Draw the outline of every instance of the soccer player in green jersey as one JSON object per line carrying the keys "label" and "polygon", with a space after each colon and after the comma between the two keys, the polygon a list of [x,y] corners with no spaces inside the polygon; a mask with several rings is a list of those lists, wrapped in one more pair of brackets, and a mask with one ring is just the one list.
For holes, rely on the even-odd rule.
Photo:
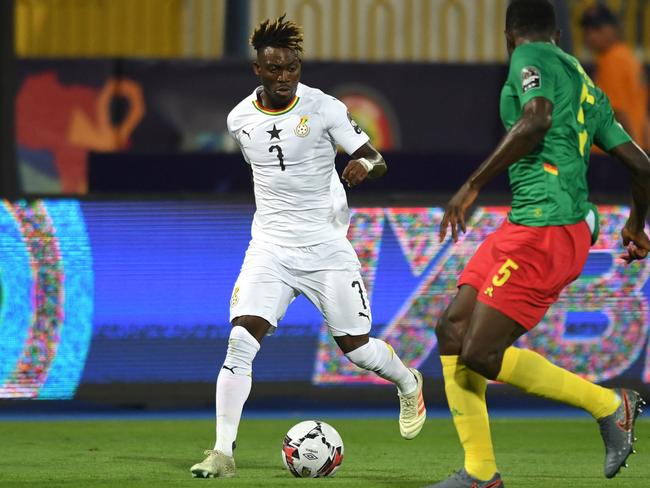
{"label": "soccer player in green jersey", "polygon": [[448,479],[432,486],[439,488],[499,488],[504,486],[495,462],[485,398],[487,379],[508,383],[527,392],[584,409],[598,421],[606,450],[604,472],[609,479],[617,474],[633,449],[635,419],[644,401],[632,390],[603,388],[553,364],[535,352],[511,346],[515,341],[538,323],[566,285],[578,278],[597,235],[597,208],[589,202],[586,175],[592,142],[622,162],[631,174],[633,203],[628,221],[622,231],[626,262],[647,257],[650,241],[643,230],[650,200],[650,161],[616,121],[608,100],[589,78],[577,60],[557,47],[558,34],[553,7],[548,0],[513,0],[506,14],[506,39],[511,60],[508,78],[502,91],[500,109],[503,122],[508,132],[491,155],[486,159],[448,203],[440,228],[440,241],[444,239],[450,226],[453,240],[458,240],[458,229],[465,232],[465,213],[475,200],[481,188],[499,172],[508,169],[513,198],[512,209],[502,227],[485,240],[460,276],[458,294],[440,319],[437,329],[447,399],[465,455],[464,467]]}

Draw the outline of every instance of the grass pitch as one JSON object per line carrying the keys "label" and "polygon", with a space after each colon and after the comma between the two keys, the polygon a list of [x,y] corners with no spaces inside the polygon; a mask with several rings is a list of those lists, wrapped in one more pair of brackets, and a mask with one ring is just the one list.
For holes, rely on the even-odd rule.
{"label": "grass pitch", "polygon": [[[0,487],[97,488],[101,487],[138,488],[217,486],[248,487],[294,487],[298,486],[349,487],[421,487],[443,478],[462,465],[462,454],[450,419],[435,419],[428,421],[419,437],[411,442],[400,439],[396,420],[347,420],[321,418],[332,424],[341,434],[345,444],[345,459],[336,477],[325,479],[295,479],[282,466],[280,452],[282,439],[287,430],[300,419],[276,420],[246,420],[241,424],[236,458],[239,470],[237,478],[222,480],[192,479],[188,468],[202,458],[202,450],[211,447],[213,440],[213,422],[201,420],[131,420],[0,422]],[[637,423],[637,454],[630,457],[630,467],[613,480],[607,480],[602,476],[603,449],[595,422],[581,419],[532,420],[528,419],[497,419],[491,422],[498,464],[508,488],[531,487],[650,487],[650,422],[641,420]]]}

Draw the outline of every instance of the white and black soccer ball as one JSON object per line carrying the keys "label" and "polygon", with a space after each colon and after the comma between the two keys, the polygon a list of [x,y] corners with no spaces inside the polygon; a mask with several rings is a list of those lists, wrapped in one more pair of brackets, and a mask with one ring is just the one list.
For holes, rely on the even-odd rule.
{"label": "white and black soccer ball", "polygon": [[286,468],[296,477],[313,478],[331,476],[338,470],[343,460],[344,448],[342,439],[336,430],[326,422],[311,420],[301,422],[292,427],[285,436],[282,449],[282,459]]}

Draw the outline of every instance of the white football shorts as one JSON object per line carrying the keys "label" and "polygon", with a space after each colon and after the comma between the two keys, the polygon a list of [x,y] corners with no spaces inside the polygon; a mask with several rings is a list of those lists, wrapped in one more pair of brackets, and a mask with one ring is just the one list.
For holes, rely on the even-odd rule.
{"label": "white football shorts", "polygon": [[239,316],[250,315],[262,317],[273,326],[270,333],[274,331],[292,301],[301,293],[320,311],[334,336],[369,334],[372,319],[368,297],[360,272],[360,262],[351,244],[345,237],[318,245],[305,247],[284,247],[270,243],[251,240],[240,273],[233,290],[230,305],[230,321]]}

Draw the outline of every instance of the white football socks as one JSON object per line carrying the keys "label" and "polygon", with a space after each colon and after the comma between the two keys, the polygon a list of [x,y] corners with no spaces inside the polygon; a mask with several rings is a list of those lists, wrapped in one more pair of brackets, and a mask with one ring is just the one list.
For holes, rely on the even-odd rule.
{"label": "white football socks", "polygon": [[220,451],[228,456],[233,456],[233,443],[235,442],[243,408],[251,390],[252,378],[252,362],[260,347],[259,342],[244,328],[236,325],[231,331],[226,358],[218,376],[216,388],[216,441],[214,449]]}
{"label": "white football socks", "polygon": [[405,366],[389,344],[376,338],[370,338],[368,343],[346,354],[347,358],[356,365],[363,369],[375,372],[379,376],[395,384],[402,395],[409,394],[416,390],[417,386],[417,381],[409,369]]}

